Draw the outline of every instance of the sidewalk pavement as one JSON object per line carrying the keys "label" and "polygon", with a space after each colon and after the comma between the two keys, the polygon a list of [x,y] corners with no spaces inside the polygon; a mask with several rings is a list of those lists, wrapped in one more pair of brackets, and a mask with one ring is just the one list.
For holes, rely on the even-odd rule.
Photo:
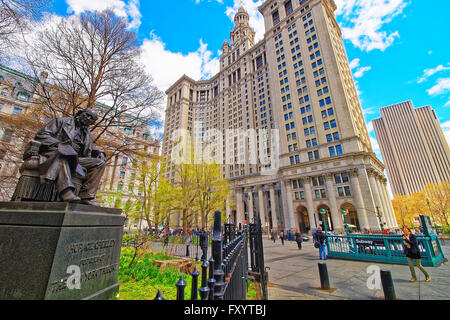
{"label": "sidewalk pavement", "polygon": [[[312,241],[304,242],[302,250],[298,250],[296,242],[285,241],[284,247],[279,239],[276,243],[268,240],[264,240],[265,267],[270,267],[268,288],[269,300],[348,300],[376,300],[383,299],[384,295],[382,287],[377,290],[368,289],[367,282],[372,273],[367,273],[367,268],[372,265],[378,266],[383,270],[390,270],[392,275],[397,298],[403,300],[450,300],[450,267],[447,263],[435,268],[425,268],[431,277],[431,282],[426,284],[424,275],[416,267],[416,273],[420,280],[414,284],[409,282],[411,277],[408,265],[399,265],[332,259],[326,260],[330,282],[332,290],[326,292],[319,290],[320,280],[318,266],[319,261],[318,249],[314,248]],[[445,257],[450,258],[450,244],[448,240],[443,248]]]}

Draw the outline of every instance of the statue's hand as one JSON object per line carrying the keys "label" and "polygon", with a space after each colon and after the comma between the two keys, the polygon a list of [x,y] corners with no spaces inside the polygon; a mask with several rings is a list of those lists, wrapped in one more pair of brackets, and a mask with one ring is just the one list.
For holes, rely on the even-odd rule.
{"label": "statue's hand", "polygon": [[98,158],[99,159],[103,160],[101,161],[106,161],[106,155],[103,153],[99,153]]}

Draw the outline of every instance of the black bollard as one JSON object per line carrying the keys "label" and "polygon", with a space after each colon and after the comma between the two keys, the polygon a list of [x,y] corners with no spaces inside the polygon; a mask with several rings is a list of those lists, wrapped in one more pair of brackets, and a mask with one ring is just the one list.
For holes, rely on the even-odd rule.
{"label": "black bollard", "polygon": [[381,270],[380,273],[383,290],[385,298],[385,300],[396,300],[396,295],[394,286],[391,273],[390,271],[385,271]]}
{"label": "black bollard", "polygon": [[192,275],[191,273],[192,277],[191,296],[191,300],[197,300],[198,298],[198,277],[200,274],[195,266]]}
{"label": "black bollard", "polygon": [[321,284],[321,289],[324,290],[330,290],[330,286],[328,273],[327,268],[327,264],[322,262],[318,264],[319,268],[319,272]]}
{"label": "black bollard", "polygon": [[176,283],[177,291],[177,299],[175,300],[184,300],[184,291],[186,286],[186,282],[184,280],[182,276],[180,276],[180,278],[178,282]]}
{"label": "black bollard", "polygon": [[202,273],[201,288],[199,289],[200,293],[200,296],[201,300],[207,300],[208,298],[209,290],[210,290],[208,286],[207,285],[207,280],[208,264],[205,260],[201,266],[202,268]]}

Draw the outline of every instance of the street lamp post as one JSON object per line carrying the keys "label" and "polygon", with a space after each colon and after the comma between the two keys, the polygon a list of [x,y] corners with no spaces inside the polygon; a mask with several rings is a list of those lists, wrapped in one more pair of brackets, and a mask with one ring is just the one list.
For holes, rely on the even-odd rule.
{"label": "street lamp post", "polygon": [[433,211],[432,211],[429,199],[427,197],[426,201],[430,211],[432,217],[434,222],[435,228],[435,232],[437,236],[438,232],[437,234],[437,228],[436,221],[434,217]]}
{"label": "street lamp post", "polygon": [[343,214],[344,218],[344,222],[346,230],[347,236],[349,233],[347,219],[347,212],[346,210],[342,210],[341,213]]}
{"label": "street lamp post", "polygon": [[325,233],[326,231],[327,233],[327,227],[325,218],[326,212],[324,209],[320,209],[319,211],[322,217],[322,221]]}
{"label": "street lamp post", "polygon": [[379,220],[380,226],[382,230],[383,231],[384,231],[384,227],[382,219],[382,213],[380,211],[378,206],[376,207],[377,211],[377,216]]}

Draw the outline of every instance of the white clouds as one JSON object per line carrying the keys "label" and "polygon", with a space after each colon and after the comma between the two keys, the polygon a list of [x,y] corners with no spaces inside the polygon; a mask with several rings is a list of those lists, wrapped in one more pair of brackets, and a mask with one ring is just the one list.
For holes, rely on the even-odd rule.
{"label": "white clouds", "polygon": [[360,68],[354,73],[354,77],[357,78],[361,78],[367,70],[368,71],[372,69],[369,65],[368,67],[364,67]]}
{"label": "white clouds", "polygon": [[128,0],[128,4],[123,0],[66,0],[69,7],[68,10],[69,13],[79,14],[86,11],[102,11],[107,9],[111,9],[117,16],[127,17],[131,20],[129,27],[131,29],[136,29],[140,27],[141,21],[142,16],[139,10],[139,0]]}
{"label": "white clouds", "polygon": [[436,84],[436,85],[431,88],[427,90],[428,94],[432,96],[437,95],[443,94],[449,91],[450,91],[450,78],[441,78],[440,80],[439,78]]}
{"label": "white clouds", "polygon": [[177,53],[166,49],[165,44],[162,40],[152,33],[150,39],[144,39],[142,46],[142,61],[149,73],[153,76],[156,86],[161,90],[166,90],[178,80],[184,74],[196,80],[208,78],[214,75],[219,71],[220,63],[218,58],[212,58],[213,53],[207,49],[207,45],[200,40],[200,46],[198,50],[187,54]]}
{"label": "white clouds", "polygon": [[356,69],[356,70],[353,74],[355,78],[361,78],[364,74],[366,72],[372,69],[370,66],[364,67],[360,67],[360,60],[358,57],[350,62],[350,68],[353,69],[351,70]]}
{"label": "white clouds", "polygon": [[354,46],[368,52],[377,49],[383,51],[387,48],[392,45],[396,38],[400,36],[397,30],[389,33],[381,29],[385,26],[384,25],[390,23],[394,17],[402,13],[405,7],[409,4],[409,0],[335,0],[338,9],[336,14],[340,23],[343,34],[343,38],[351,41]]}
{"label": "white clouds", "polygon": [[450,66],[448,67],[442,66],[444,65],[440,65],[435,68],[431,69],[426,69],[424,70],[424,74],[418,81],[418,83],[420,83],[424,82],[430,77],[439,72],[444,71],[450,70]]}
{"label": "white clouds", "polygon": [[233,21],[234,17],[242,3],[243,8],[246,10],[249,15],[250,19],[250,25],[254,30],[256,34],[255,37],[255,43],[264,38],[265,29],[264,20],[263,16],[259,13],[258,8],[260,6],[266,1],[264,0],[257,0],[256,2],[252,0],[234,0],[233,7],[227,7],[226,12],[227,16]]}
{"label": "white clouds", "polygon": [[358,58],[355,59],[350,62],[350,67],[352,70],[358,67],[359,67],[360,63],[360,59]]}

